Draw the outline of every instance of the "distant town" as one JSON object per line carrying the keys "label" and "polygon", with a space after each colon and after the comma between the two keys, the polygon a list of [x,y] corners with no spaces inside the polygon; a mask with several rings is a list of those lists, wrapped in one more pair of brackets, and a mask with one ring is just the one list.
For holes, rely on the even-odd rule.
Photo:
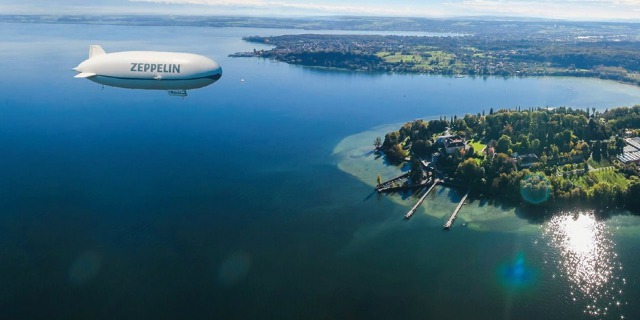
{"label": "distant town", "polygon": [[257,50],[232,54],[231,57],[261,57],[298,65],[343,69],[357,71],[436,74],[460,77],[465,76],[563,76],[592,77],[640,85],[640,64],[636,58],[640,48],[640,41],[632,37],[620,35],[577,36],[557,36],[550,38],[531,37],[523,39],[509,33],[501,36],[489,35],[404,36],[390,35],[344,35],[304,34],[266,37],[255,36],[245,37],[245,41],[276,46],[269,50]]}

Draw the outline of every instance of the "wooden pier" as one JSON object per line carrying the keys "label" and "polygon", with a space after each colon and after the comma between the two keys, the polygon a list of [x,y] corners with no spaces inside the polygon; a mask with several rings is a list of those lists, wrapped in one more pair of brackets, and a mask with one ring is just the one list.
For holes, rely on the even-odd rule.
{"label": "wooden pier", "polygon": [[397,181],[408,177],[409,175],[409,173],[408,172],[399,176],[387,181],[383,182],[376,186],[376,191],[379,192],[385,191],[392,188],[391,185],[393,183]]}
{"label": "wooden pier", "polygon": [[427,196],[434,188],[439,182],[440,181],[436,179],[431,186],[421,197],[418,201],[405,215],[404,219],[406,220],[410,219],[417,209],[420,206]]}
{"label": "wooden pier", "polygon": [[413,190],[426,187],[430,185],[433,179],[430,175],[427,180],[424,180],[419,183],[411,184],[404,184],[396,186],[392,186],[392,183],[408,177],[410,173],[407,173],[393,179],[380,184],[374,189],[379,193],[384,193],[400,191]]}
{"label": "wooden pier", "polygon": [[389,187],[376,188],[377,193],[386,193],[400,191],[412,190],[415,189],[422,188],[426,187],[430,185],[430,182],[427,182],[423,183],[407,185],[403,185],[394,187],[387,186]]}
{"label": "wooden pier", "polygon": [[464,195],[456,208],[452,214],[447,222],[443,226],[445,230],[446,230],[450,229],[458,214],[462,206],[463,204],[464,206],[465,201],[468,196],[470,192],[470,190],[469,189],[465,195]]}

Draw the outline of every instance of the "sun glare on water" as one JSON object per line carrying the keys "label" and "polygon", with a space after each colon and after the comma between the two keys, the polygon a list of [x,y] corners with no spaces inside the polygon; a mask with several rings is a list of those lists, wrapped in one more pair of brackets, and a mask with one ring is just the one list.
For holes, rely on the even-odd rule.
{"label": "sun glare on water", "polygon": [[545,263],[555,263],[560,271],[559,278],[554,274],[553,279],[564,278],[569,282],[570,290],[570,298],[572,303],[585,303],[584,313],[596,317],[606,317],[619,314],[622,318],[622,306],[626,304],[623,300],[624,287],[626,280],[620,276],[622,266],[617,257],[611,235],[604,222],[597,219],[593,213],[578,212],[572,215],[560,215],[553,218],[543,226],[543,234],[548,243],[554,250],[547,255]]}

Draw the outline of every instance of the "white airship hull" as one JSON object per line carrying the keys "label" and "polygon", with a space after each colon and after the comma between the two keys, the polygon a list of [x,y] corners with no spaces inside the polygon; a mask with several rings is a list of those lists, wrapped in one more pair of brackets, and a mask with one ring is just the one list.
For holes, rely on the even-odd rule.
{"label": "white airship hull", "polygon": [[76,78],[86,78],[97,83],[109,86],[124,88],[158,90],[185,90],[201,88],[211,84],[220,79],[223,69],[214,61],[198,54],[148,51],[138,51],[120,52],[107,54],[100,46],[92,45],[90,49],[90,56],[73,70],[79,72]]}
{"label": "white airship hull", "polygon": [[221,76],[215,76],[202,78],[188,79],[167,79],[163,80],[149,79],[125,78],[102,76],[95,76],[87,78],[92,81],[100,84],[114,87],[136,89],[159,90],[188,90],[201,88],[209,85],[217,81]]}

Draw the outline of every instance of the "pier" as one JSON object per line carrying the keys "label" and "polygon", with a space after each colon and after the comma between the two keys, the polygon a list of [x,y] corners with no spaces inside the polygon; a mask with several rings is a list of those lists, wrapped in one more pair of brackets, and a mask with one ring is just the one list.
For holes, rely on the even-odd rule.
{"label": "pier", "polygon": [[433,180],[433,176],[428,176],[427,180],[422,180],[421,182],[412,184],[404,184],[396,186],[392,186],[394,182],[399,181],[409,176],[409,173],[407,173],[382,183],[378,185],[375,189],[378,193],[387,192],[391,192],[411,190],[422,188],[429,186]]}
{"label": "pier", "polygon": [[376,191],[379,193],[385,192],[386,193],[399,191],[403,191],[416,189],[425,187],[429,185],[430,185],[430,180],[428,181],[423,183],[406,185],[397,186],[393,187],[389,186],[384,187],[376,188]]}
{"label": "pier", "polygon": [[431,186],[421,197],[418,201],[405,215],[404,219],[406,220],[410,219],[417,209],[423,202],[427,196],[434,188],[439,182],[440,181],[436,179]]}
{"label": "pier", "polygon": [[466,199],[471,191],[472,190],[468,190],[466,194],[464,195],[456,208],[452,214],[447,222],[443,226],[445,230],[446,230],[450,229],[457,216],[459,211],[464,204]]}
{"label": "pier", "polygon": [[388,191],[386,190],[390,189],[394,187],[391,187],[392,183],[400,180],[405,178],[409,176],[409,175],[408,171],[407,173],[401,175],[390,180],[383,182],[376,186],[376,191],[379,192]]}

